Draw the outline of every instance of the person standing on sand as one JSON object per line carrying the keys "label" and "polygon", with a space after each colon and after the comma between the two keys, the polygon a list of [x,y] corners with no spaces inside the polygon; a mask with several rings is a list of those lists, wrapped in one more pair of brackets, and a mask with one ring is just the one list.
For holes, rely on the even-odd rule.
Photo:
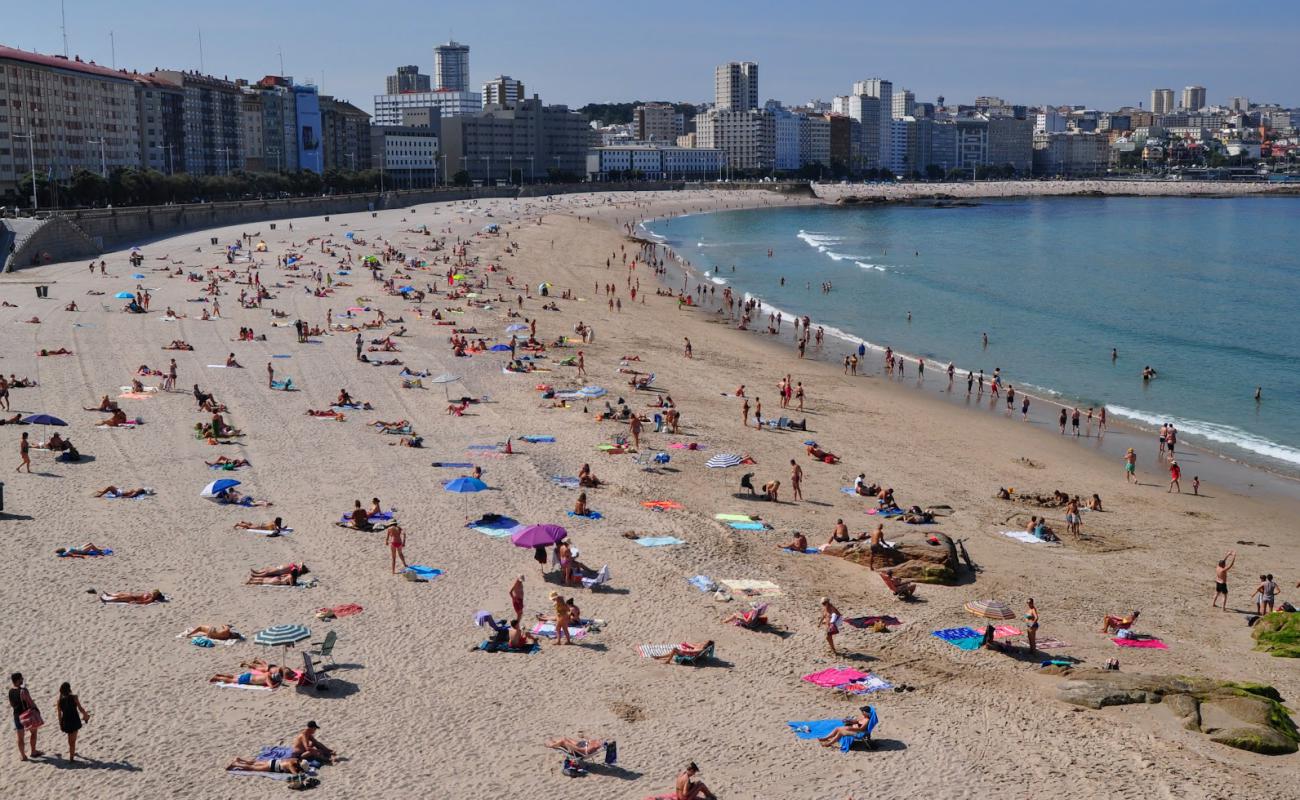
{"label": "person standing on sand", "polygon": [[1105,406],[1104,405],[1099,409],[1098,422],[1098,436],[1100,437],[1104,435],[1106,429],[1107,415]]}
{"label": "person standing on sand", "polygon": [[521,620],[524,609],[524,575],[520,574],[512,584],[508,592],[512,607],[515,613],[515,622],[517,623]]}
{"label": "person standing on sand", "polygon": [[25,465],[29,474],[31,473],[30,444],[27,432],[22,432],[20,442],[20,452],[21,462],[16,471],[20,473]]}
{"label": "person standing on sand", "polygon": [[803,473],[802,469],[797,463],[795,459],[790,459],[791,470],[792,500],[803,500],[801,489]]}
{"label": "person standing on sand", "polygon": [[174,391],[177,378],[177,374],[178,370],[176,361],[173,357],[169,362],[168,373],[162,384],[163,391],[169,392]]}
{"label": "person standing on sand", "polygon": [[1176,491],[1181,494],[1181,488],[1179,482],[1181,475],[1181,469],[1176,461],[1171,461],[1169,466],[1170,478],[1169,488],[1166,493]]}
{"label": "person standing on sand", "polygon": [[632,437],[634,449],[639,452],[640,448],[640,436],[642,428],[642,424],[639,417],[634,413],[629,420],[629,431]]}
{"label": "person standing on sand", "polygon": [[688,337],[684,337],[684,357],[689,358],[687,359],[693,358],[693,351],[691,343]]}
{"label": "person standing on sand", "polygon": [[750,406],[748,398],[744,398],[742,405],[742,421],[744,427],[748,427],[748,419],[750,411]]}
{"label": "person standing on sand", "polygon": [[804,409],[805,393],[802,382],[797,382],[794,396],[798,403],[798,409],[801,413]]}
{"label": "person standing on sand", "polygon": [[268,388],[273,388],[274,378],[274,371],[273,367],[272,362],[268,361],[267,365],[268,381]]}
{"label": "person standing on sand", "polygon": [[1138,483],[1135,473],[1136,461],[1136,455],[1133,448],[1128,448],[1124,460],[1126,476],[1126,482],[1133,483]]}
{"label": "person standing on sand", "polygon": [[1031,402],[1028,394],[1024,394],[1022,398],[1021,410],[1023,422],[1027,422],[1027,417]]}
{"label": "person standing on sand", "polygon": [[76,761],[76,744],[78,733],[84,722],[88,722],[90,715],[84,708],[76,695],[72,693],[70,683],[62,682],[56,704],[60,730],[66,734],[68,739],[68,761]]}
{"label": "person standing on sand", "polygon": [[[28,690],[24,684],[23,676],[16,672],[11,674],[11,687],[8,694],[8,698],[13,712],[13,721],[16,732],[18,749],[20,754],[20,760],[27,762],[29,755],[34,758],[42,756],[44,752],[37,750],[37,732],[39,725],[27,729],[23,723],[22,716],[25,712],[34,711],[39,718],[39,712]],[[24,746],[23,735],[25,731],[29,733],[29,747],[25,751]]]}
{"label": "person standing on sand", "polygon": [[839,633],[839,622],[843,619],[836,606],[826,596],[819,599],[822,611],[819,624],[824,628],[826,641],[831,654],[838,657],[840,653],[836,650],[833,637]]}
{"label": "person standing on sand", "polygon": [[1229,550],[1217,564],[1215,572],[1215,595],[1211,607],[1218,607],[1219,596],[1223,597],[1222,610],[1226,612],[1226,607],[1228,591],[1228,574],[1235,564],[1235,551]]}
{"label": "person standing on sand", "polygon": [[1081,417],[1079,409],[1076,407],[1072,409],[1071,422],[1073,434],[1076,438],[1080,436],[1080,417]]}
{"label": "person standing on sand", "polygon": [[405,537],[404,532],[400,525],[394,524],[387,529],[386,534],[386,543],[390,549],[390,568],[393,574],[397,574],[395,563],[400,559],[403,565],[404,569],[408,567],[404,554]]}
{"label": "person standing on sand", "polygon": [[1032,597],[1026,600],[1027,606],[1027,610],[1024,616],[1026,622],[1028,645],[1030,653],[1037,651],[1036,642],[1039,625],[1039,613]]}
{"label": "person standing on sand", "polygon": [[1065,435],[1067,420],[1067,411],[1062,407],[1059,414],[1058,421],[1059,431],[1061,435]]}

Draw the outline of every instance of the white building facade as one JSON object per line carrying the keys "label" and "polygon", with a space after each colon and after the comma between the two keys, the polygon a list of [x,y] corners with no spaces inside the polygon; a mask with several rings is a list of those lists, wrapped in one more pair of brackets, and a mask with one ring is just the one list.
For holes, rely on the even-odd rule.
{"label": "white building facade", "polygon": [[438,108],[442,117],[466,116],[478,113],[483,106],[483,97],[481,93],[464,91],[433,91],[435,92],[376,95],[374,99],[373,125],[400,125],[402,121],[402,110],[413,108]]}
{"label": "white building facade", "polygon": [[639,173],[639,177],[650,180],[681,179],[706,179],[720,176],[726,165],[726,155],[722,150],[710,148],[684,148],[680,147],[638,144],[634,145],[592,148],[587,157],[587,169],[589,180],[608,180],[613,174],[623,178],[628,172]]}

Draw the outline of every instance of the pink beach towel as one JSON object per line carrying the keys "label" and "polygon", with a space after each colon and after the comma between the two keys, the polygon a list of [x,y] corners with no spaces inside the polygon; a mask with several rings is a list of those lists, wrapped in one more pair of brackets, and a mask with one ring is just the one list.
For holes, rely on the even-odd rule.
{"label": "pink beach towel", "polygon": [[1113,638],[1112,640],[1117,646],[1150,649],[1168,649],[1167,645],[1158,638],[1129,639],[1119,638]]}
{"label": "pink beach towel", "polygon": [[851,668],[830,668],[822,671],[802,676],[802,680],[827,688],[832,688],[867,678],[867,674]]}
{"label": "pink beach towel", "polygon": [[1003,625],[998,625],[994,627],[994,639],[1001,639],[1013,637],[1021,635],[1022,632],[1015,627]]}

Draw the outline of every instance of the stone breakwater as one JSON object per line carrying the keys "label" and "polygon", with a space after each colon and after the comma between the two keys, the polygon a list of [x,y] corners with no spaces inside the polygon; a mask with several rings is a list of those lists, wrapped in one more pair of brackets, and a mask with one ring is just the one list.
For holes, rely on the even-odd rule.
{"label": "stone breakwater", "polygon": [[970,200],[1025,197],[1080,196],[1223,197],[1272,194],[1283,195],[1300,195],[1300,183],[1290,184],[1260,182],[1075,180],[1071,181],[1007,181],[935,183],[812,184],[816,196],[826,202],[847,204],[878,202],[901,202],[913,200]]}

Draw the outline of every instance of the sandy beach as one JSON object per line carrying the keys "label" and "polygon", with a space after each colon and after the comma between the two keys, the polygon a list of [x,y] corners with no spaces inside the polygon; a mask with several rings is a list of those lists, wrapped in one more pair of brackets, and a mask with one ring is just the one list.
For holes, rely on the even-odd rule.
{"label": "sandy beach", "polygon": [[[227,775],[226,763],[290,741],[309,719],[343,759],[318,773],[328,797],[639,798],[665,793],[689,760],[722,798],[1044,797],[1300,798],[1299,755],[1261,756],[1216,744],[1157,704],[1087,711],[1054,698],[1061,679],[1039,674],[1037,658],[954,648],[930,632],[979,623],[962,604],[997,597],[1019,612],[1034,597],[1046,636],[1070,645],[1052,652],[1097,666],[1118,657],[1123,671],[1268,683],[1293,703],[1300,691],[1295,662],[1255,652],[1245,617],[1257,573],[1272,571],[1293,603],[1296,500],[1203,480],[1200,498],[1170,493],[1153,444],[1116,428],[1106,444],[949,403],[939,374],[923,385],[843,372],[830,339],[819,359],[798,359],[789,338],[737,331],[713,305],[683,309],[642,262],[627,229],[644,218],[799,201],[762,192],[700,191],[462,202],[198,232],[144,245],[138,270],[125,251],[105,255],[107,277],[79,262],[23,271],[0,278],[0,322],[9,330],[0,371],[40,382],[10,392],[14,411],[54,414],[87,461],[69,465],[34,450],[33,473],[6,477],[0,556],[15,569],[0,591],[7,611],[0,625],[6,672],[21,671],[48,723],[39,734],[44,757],[21,765],[13,746],[0,756],[0,795],[18,797],[257,797],[281,788],[266,777]],[[777,547],[799,530],[819,546],[841,517],[855,534],[875,527],[869,501],[841,492],[858,474],[893,487],[901,505],[951,506],[936,526],[885,523],[889,540],[919,543],[933,529],[962,540],[981,570],[953,586],[921,585],[919,602],[901,603],[869,569],[832,556],[787,554]],[[285,652],[247,642],[203,648],[176,636],[194,625],[227,623],[246,635],[287,622],[338,635],[325,691],[284,687],[268,692],[211,687],[207,679],[256,656],[300,668],[302,644]],[[604,625],[565,647],[546,640],[533,655],[480,652],[476,611],[511,617],[508,588],[524,574],[525,623],[552,607],[547,594],[557,589]],[[464,526],[483,512],[565,526],[585,565],[610,567],[610,589],[590,592],[544,579],[531,551]],[[1085,538],[1034,546],[1001,535],[1042,510],[994,498],[998,487],[1102,497],[1106,511],[1084,513]],[[403,389],[398,367],[358,362],[354,331],[333,331],[298,344],[292,324],[374,321],[380,308],[393,323],[360,331],[365,343],[406,327],[392,354],[411,370],[460,375],[445,391],[482,400],[453,416],[441,384]],[[504,373],[509,352],[454,356],[433,309],[488,344],[509,343],[506,327],[535,319],[538,339],[548,344],[588,323],[595,339],[548,350],[533,374]],[[679,435],[644,430],[642,451],[664,450],[671,461],[649,472],[637,455],[599,451],[628,426],[595,416],[620,397],[644,415],[665,392],[682,411]],[[359,262],[387,247],[437,264],[406,270],[396,284],[447,291],[446,271],[461,268],[489,308],[432,293],[420,304],[389,293]],[[407,532],[406,561],[444,571],[428,583],[391,575],[383,534],[337,528],[339,516],[377,496]],[[786,722],[850,716],[865,702],[878,710],[877,750],[843,753],[795,738]],[[723,602],[687,583],[694,576],[774,581],[769,630],[751,631],[721,622],[747,601]],[[788,374],[805,385],[808,432],[743,428],[737,385],[777,417],[777,382]],[[553,736],[617,740],[620,770],[570,779],[545,742]],[[849,666],[914,690],[847,697],[799,679],[832,666]],[[846,627],[829,655],[818,619],[823,595],[849,617],[890,613],[903,623],[887,634]],[[227,265],[223,247],[246,233],[267,244],[254,269],[272,296],[258,308],[239,307],[249,261]],[[66,679],[90,713],[72,766],[54,714],[55,689]],[[195,383],[227,407],[223,419],[247,435],[217,446],[195,437]],[[1120,648],[1097,630],[1103,615],[1132,611],[1169,649]],[[638,644],[716,641],[717,660],[697,668],[639,658]],[[318,583],[310,588],[245,586],[249,569],[304,562]],[[605,484],[586,493],[601,519],[567,517],[578,492],[552,482],[587,463]],[[141,365],[163,370],[176,358],[178,390],[119,400]],[[222,507],[198,496],[205,483],[228,476],[271,508]],[[437,468],[431,461],[481,465],[488,491],[456,496],[440,485],[470,468]],[[535,388],[599,384],[608,396],[558,409]],[[736,498],[742,473],[782,482],[782,503]],[[1227,614],[1212,608],[1214,563],[1236,549]],[[157,590],[170,597],[164,605],[101,605],[94,593]],[[99,430],[105,414],[81,410],[107,395],[141,426]],[[401,447],[369,422],[409,420],[424,447]],[[306,415],[329,407],[343,388],[374,410],[346,410],[342,421]],[[237,277],[220,283],[221,319],[201,320],[209,272]],[[281,516],[293,532],[268,539],[231,526]],[[771,530],[733,530],[713,518],[717,514],[760,514]],[[115,292],[150,291],[150,314],[125,314]],[[115,552],[101,558],[56,558],[54,549],[92,542]],[[1138,485],[1128,484],[1112,447],[1138,447]],[[45,438],[38,426],[6,427],[0,436],[16,467],[20,432]],[[721,453],[749,454],[756,465],[710,470],[704,462]],[[92,497],[107,485],[155,490],[140,500]],[[654,391],[634,391],[620,368],[654,373]],[[789,501],[790,459],[803,467],[804,501]],[[204,464],[221,455],[251,462],[238,472],[213,471]],[[356,603],[363,612],[323,622],[316,609]],[[803,452],[812,438],[843,461],[818,464]],[[680,538],[676,546],[640,547],[626,533]],[[332,275],[333,295],[314,295],[313,268]],[[442,263],[460,238],[473,267]],[[267,363],[300,390],[270,391]],[[582,350],[587,376],[558,364]],[[194,351],[163,351],[173,338],[193,344]],[[248,325],[266,340],[232,341]],[[49,300],[33,298],[33,282],[50,285]],[[656,512],[642,503],[664,500],[682,506]],[[1060,508],[1045,511],[1057,530],[1065,528]]]}

